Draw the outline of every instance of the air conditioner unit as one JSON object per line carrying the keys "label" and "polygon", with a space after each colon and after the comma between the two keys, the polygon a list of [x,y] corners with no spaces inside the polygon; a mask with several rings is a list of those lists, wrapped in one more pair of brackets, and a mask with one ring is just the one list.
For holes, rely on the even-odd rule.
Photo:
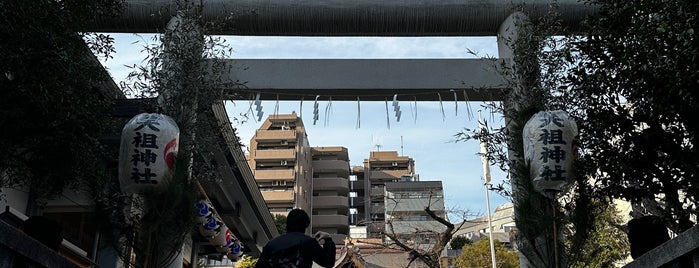
{"label": "air conditioner unit", "polygon": [[290,127],[288,126],[283,126],[282,125],[281,130],[290,130]]}
{"label": "air conditioner unit", "polygon": [[392,166],[395,166],[393,167],[398,166],[398,163],[396,162],[392,162]]}
{"label": "air conditioner unit", "polygon": [[286,166],[288,164],[287,160],[281,160],[280,164],[284,166]]}
{"label": "air conditioner unit", "polygon": [[288,145],[288,141],[286,140],[282,140],[281,143],[281,145]]}

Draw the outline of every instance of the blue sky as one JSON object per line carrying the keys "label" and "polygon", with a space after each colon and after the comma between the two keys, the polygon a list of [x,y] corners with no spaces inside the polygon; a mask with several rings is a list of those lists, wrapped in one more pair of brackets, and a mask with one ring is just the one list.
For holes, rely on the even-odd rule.
{"label": "blue sky", "polygon": [[[380,145],[381,150],[393,150],[413,158],[421,180],[443,180],[445,202],[448,209],[466,210],[481,215],[486,212],[486,205],[478,143],[474,141],[454,143],[454,134],[465,128],[477,128],[477,111],[482,108],[479,102],[458,102],[458,114],[453,100],[446,96],[444,102],[419,102],[416,109],[411,102],[400,102],[402,113],[401,121],[397,123],[391,109],[388,115],[390,122],[390,130],[387,126],[385,102],[361,102],[361,127],[357,128],[357,102],[319,102],[320,118],[313,126],[312,113],[313,101],[304,101],[302,113],[298,101],[278,103],[278,113],[301,113],[311,146],[343,146],[348,148],[351,165],[362,165],[362,160]],[[473,51],[479,56],[497,56],[497,46],[495,37],[351,37],[260,37],[236,36],[226,38],[233,49],[232,58],[376,58],[476,58],[467,51]],[[114,34],[116,53],[113,58],[103,62],[117,83],[124,80],[129,71],[124,65],[140,64],[145,55],[141,53],[143,43],[133,43],[149,36],[138,37],[132,34]],[[261,123],[251,119],[244,123],[233,123],[246,145]],[[247,99],[228,102],[227,107],[230,117],[240,118],[239,114],[247,111],[251,105]],[[276,101],[263,101],[264,118],[276,111]],[[491,194],[491,210],[509,200],[497,194]],[[484,112],[483,117],[492,125],[502,124],[499,114],[491,115]],[[500,182],[504,174],[492,166],[494,183]],[[411,116],[417,109],[417,118]],[[473,117],[466,111],[470,108]]]}

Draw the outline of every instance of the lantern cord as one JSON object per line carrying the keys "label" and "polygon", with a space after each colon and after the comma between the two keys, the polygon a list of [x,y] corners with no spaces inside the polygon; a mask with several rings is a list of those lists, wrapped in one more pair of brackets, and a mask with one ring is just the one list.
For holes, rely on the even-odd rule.
{"label": "lantern cord", "polygon": [[359,129],[361,125],[361,121],[360,119],[361,115],[360,98],[361,97],[357,97],[357,114],[356,129]]}
{"label": "lantern cord", "polygon": [[388,104],[388,100],[386,98],[385,100],[386,116],[387,128],[390,129],[390,120]]}
{"label": "lantern cord", "polygon": [[553,246],[554,250],[554,254],[555,268],[559,268],[558,244],[557,236],[557,232],[556,221],[557,221],[556,216],[556,193],[555,190],[553,194],[554,198],[551,200],[553,212],[553,241],[554,245]]}

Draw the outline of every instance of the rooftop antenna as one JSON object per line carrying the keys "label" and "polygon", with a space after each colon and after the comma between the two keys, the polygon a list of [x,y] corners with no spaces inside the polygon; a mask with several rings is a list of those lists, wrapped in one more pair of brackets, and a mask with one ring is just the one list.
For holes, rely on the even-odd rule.
{"label": "rooftop antenna", "polygon": [[381,143],[382,143],[382,138],[379,136],[374,136],[372,133],[372,142],[374,147],[376,147],[376,151],[381,151],[382,146],[383,147]]}

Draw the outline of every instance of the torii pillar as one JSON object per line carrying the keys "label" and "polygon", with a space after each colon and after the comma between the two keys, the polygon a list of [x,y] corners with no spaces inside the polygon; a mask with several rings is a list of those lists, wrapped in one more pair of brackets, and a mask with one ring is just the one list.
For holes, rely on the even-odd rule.
{"label": "torii pillar", "polygon": [[[542,208],[540,213],[532,215],[530,211],[524,211],[523,207],[534,207],[549,206],[557,200],[550,200],[536,193],[528,193],[525,184],[531,184],[531,181],[518,175],[517,169],[524,163],[521,132],[528,117],[523,120],[523,114],[531,111],[533,107],[542,109],[545,96],[536,96],[527,85],[538,82],[529,80],[537,78],[539,67],[535,58],[522,58],[526,57],[536,57],[536,53],[524,55],[514,49],[538,49],[538,47],[523,48],[520,38],[528,31],[532,31],[528,16],[521,12],[514,12],[503,21],[498,31],[497,38],[499,58],[505,61],[511,77],[511,81],[515,81],[503,101],[504,115],[509,134],[508,150],[510,165],[510,177],[516,222],[519,222],[518,217],[533,217],[541,218],[550,216],[550,209]],[[542,230],[533,240],[523,239],[523,233],[519,230],[513,243],[519,251],[520,267],[524,268],[533,267],[566,267],[562,239],[561,235],[546,235],[554,233],[553,228],[549,230]],[[515,66],[523,61],[537,66]],[[536,70],[536,76],[526,72]],[[560,234],[560,226],[555,233]]]}

